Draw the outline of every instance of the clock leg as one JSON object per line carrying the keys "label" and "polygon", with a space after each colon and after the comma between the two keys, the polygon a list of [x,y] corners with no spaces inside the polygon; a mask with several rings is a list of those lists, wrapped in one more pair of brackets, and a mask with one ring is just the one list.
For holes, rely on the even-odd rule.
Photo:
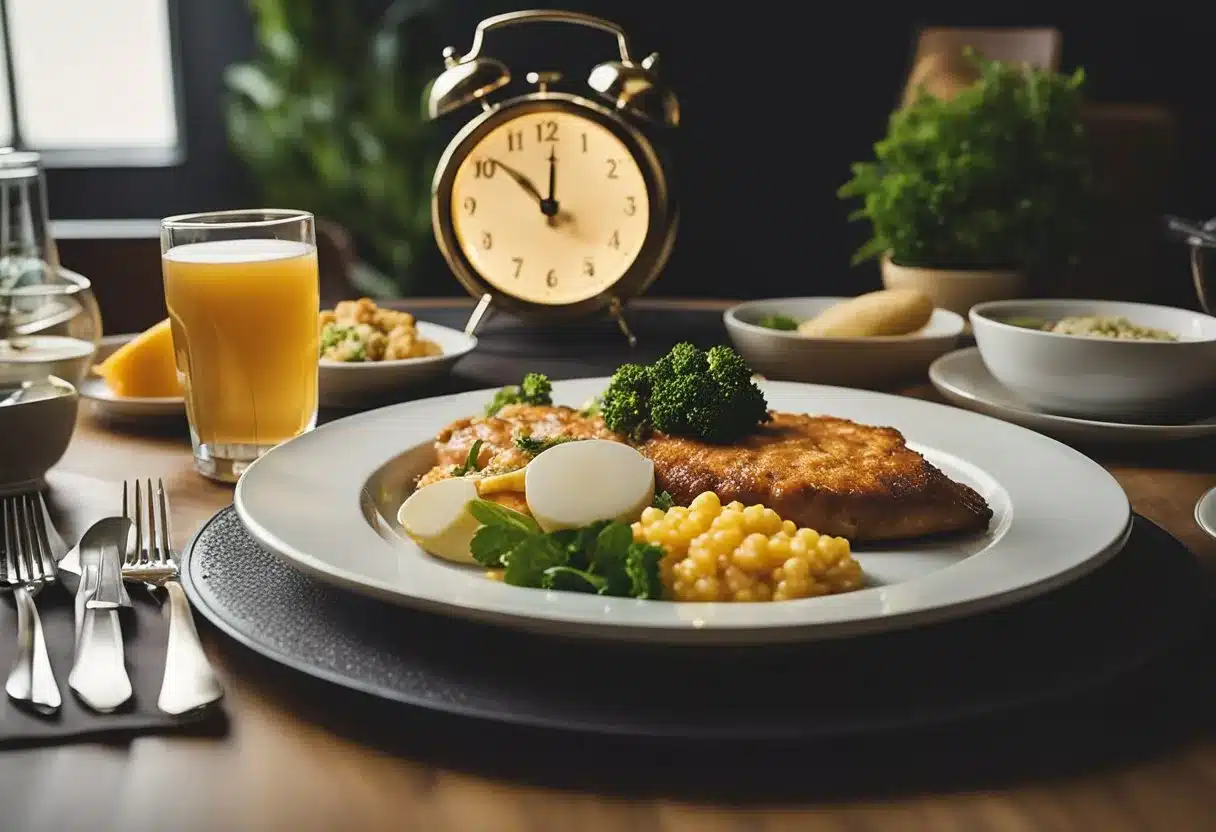
{"label": "clock leg", "polygon": [[489,293],[485,293],[481,297],[470,316],[464,328],[465,335],[474,335],[477,329],[480,325],[489,315],[492,311],[492,297]]}
{"label": "clock leg", "polygon": [[623,313],[623,306],[618,298],[614,297],[610,300],[609,313],[616,321],[620,330],[629,342],[630,347],[637,347],[637,339],[628,324]]}

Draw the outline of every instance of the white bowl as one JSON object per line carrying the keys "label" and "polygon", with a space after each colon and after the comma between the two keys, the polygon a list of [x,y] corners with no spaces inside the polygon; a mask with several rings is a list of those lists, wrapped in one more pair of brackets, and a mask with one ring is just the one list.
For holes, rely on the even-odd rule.
{"label": "white bowl", "polygon": [[830,307],[849,299],[842,297],[802,297],[759,300],[738,304],[724,312],[725,327],[735,347],[755,372],[772,379],[866,388],[882,387],[917,376],[923,376],[932,362],[955,347],[965,323],[960,315],[941,308],[935,309],[927,325],[918,331],[907,335],[872,337],[810,337],[760,326],[756,322],[768,315],[781,314],[800,322],[811,318]]}
{"label": "white bowl", "polygon": [[355,407],[371,403],[380,403],[391,398],[422,389],[448,374],[456,363],[476,347],[477,338],[464,332],[424,321],[416,323],[419,337],[438,343],[443,355],[398,360],[365,362],[342,362],[321,360],[319,370],[319,398],[322,407]]}
{"label": "white bowl", "polygon": [[[1131,419],[1184,417],[1199,411],[1216,391],[1216,318],[1192,311],[1153,305],[1115,301],[1037,299],[996,301],[975,305],[969,314],[976,342],[985,365],[998,381],[1030,405],[1054,413],[1086,418]],[[1028,317],[1052,321],[1071,316],[1121,316],[1138,325],[1163,329],[1177,334],[1179,341],[1148,341],[1078,336],[1047,332],[1003,322],[1011,318]]]}
{"label": "white bowl", "polygon": [[[40,489],[45,483],[45,473],[61,459],[69,444],[75,428],[78,408],[78,393],[73,385],[59,378],[49,377],[31,384],[14,403],[0,404],[0,494],[20,493]],[[13,389],[0,390],[0,401],[4,400]]]}

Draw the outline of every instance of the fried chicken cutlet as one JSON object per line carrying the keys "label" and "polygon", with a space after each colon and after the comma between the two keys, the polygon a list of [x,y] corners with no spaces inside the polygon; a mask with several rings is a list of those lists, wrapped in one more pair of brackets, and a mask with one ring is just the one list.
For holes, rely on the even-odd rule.
{"label": "fried chicken cutlet", "polygon": [[906,445],[903,435],[893,428],[869,426],[834,417],[772,412],[770,421],[736,444],[721,446],[676,437],[654,436],[638,448],[655,463],[656,487],[668,491],[679,504],[686,504],[703,491],[713,490],[723,502],[761,503],[799,525],[858,542],[911,538],[942,533],[986,530],[993,511],[976,491],[952,480]]}
{"label": "fried chicken cutlet", "polygon": [[[771,421],[735,445],[715,445],[678,437],[654,435],[637,448],[655,463],[656,488],[668,491],[678,503],[686,505],[702,491],[715,491],[724,502],[762,503],[796,524],[857,542],[910,538],[949,532],[986,530],[993,513],[983,498],[971,488],[953,481],[907,446],[901,433],[893,428],[867,426],[833,417],[773,412]],[[493,417],[460,419],[447,427],[436,437],[437,466],[421,478],[419,486],[450,476],[453,467],[464,462],[474,441],[482,439],[478,467],[494,471],[508,471],[525,465],[530,457],[515,447],[512,439],[519,431],[541,439],[557,436],[626,440],[608,430],[598,418],[588,418],[567,407],[510,405]],[[521,501],[512,501],[511,507],[520,509]]]}

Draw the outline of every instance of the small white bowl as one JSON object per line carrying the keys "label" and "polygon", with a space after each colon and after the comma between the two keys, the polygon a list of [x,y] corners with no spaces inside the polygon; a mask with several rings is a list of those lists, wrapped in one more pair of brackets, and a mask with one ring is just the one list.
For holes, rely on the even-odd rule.
{"label": "small white bowl", "polygon": [[408,359],[367,362],[342,362],[321,360],[319,369],[320,403],[322,407],[346,408],[381,402],[427,386],[448,374],[456,363],[476,347],[477,338],[464,332],[424,321],[417,321],[418,336],[437,343],[442,351],[442,355]]}
{"label": "small white bowl", "polygon": [[[32,491],[44,487],[46,472],[62,458],[71,440],[77,419],[78,395],[74,385],[53,375],[26,388],[15,402],[0,405],[0,495]],[[0,401],[4,400],[13,389],[0,390]]]}
{"label": "small white bowl", "polygon": [[960,315],[941,308],[935,309],[927,325],[914,333],[898,336],[832,338],[803,336],[795,332],[770,329],[755,323],[766,316],[780,314],[802,322],[849,298],[841,297],[796,297],[759,300],[738,304],[724,312],[724,323],[734,346],[754,370],[769,379],[866,388],[882,387],[923,375],[934,360],[955,347],[966,323]]}
{"label": "small white bowl", "polygon": [[[970,309],[969,317],[980,354],[991,375],[1028,404],[1052,413],[1081,417],[1114,419],[1177,418],[1192,415],[1216,394],[1216,319],[1200,313],[1169,307],[1117,301],[1036,299],[985,302]],[[1135,324],[1167,330],[1177,335],[1179,341],[1151,341],[1079,336],[1048,332],[1003,322],[1024,317],[1053,321],[1072,316],[1121,316]]]}

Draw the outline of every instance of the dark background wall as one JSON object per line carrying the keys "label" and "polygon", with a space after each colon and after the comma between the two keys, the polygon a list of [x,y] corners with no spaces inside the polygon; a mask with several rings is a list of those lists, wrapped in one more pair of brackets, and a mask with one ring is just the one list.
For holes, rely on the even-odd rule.
{"label": "dark background wall", "polygon": [[[652,289],[655,294],[723,296],[855,292],[878,285],[877,267],[848,268],[849,254],[865,237],[865,228],[849,224],[834,191],[847,178],[849,162],[864,158],[881,132],[908,70],[914,31],[921,25],[1055,25],[1063,31],[1063,68],[1085,66],[1092,100],[1169,105],[1179,119],[1179,163],[1163,209],[1194,216],[1216,215],[1216,115],[1207,65],[1216,36],[1216,10],[1199,5],[1191,9],[1120,14],[1113,5],[1024,3],[1016,9],[934,2],[911,4],[813,4],[764,0],[719,4],[649,0],[567,1],[558,5],[608,17],[626,26],[639,53],[662,52],[664,72],[681,97],[684,121],[676,144],[684,205],[682,232],[667,273]],[[51,171],[51,203],[55,217],[159,217],[173,212],[237,206],[254,198],[240,165],[227,155],[219,103],[222,67],[249,54],[252,42],[244,0],[179,3],[188,144],[188,161],[179,168],[156,170]],[[579,84],[592,64],[611,55],[616,46],[606,37],[547,27],[493,35],[489,45],[522,76],[529,69],[560,68]],[[499,0],[444,0],[436,53],[447,43],[466,50],[478,19],[523,5]],[[461,293],[451,277],[437,272],[422,279],[427,293]],[[1181,256],[1154,280],[1187,280]]]}

